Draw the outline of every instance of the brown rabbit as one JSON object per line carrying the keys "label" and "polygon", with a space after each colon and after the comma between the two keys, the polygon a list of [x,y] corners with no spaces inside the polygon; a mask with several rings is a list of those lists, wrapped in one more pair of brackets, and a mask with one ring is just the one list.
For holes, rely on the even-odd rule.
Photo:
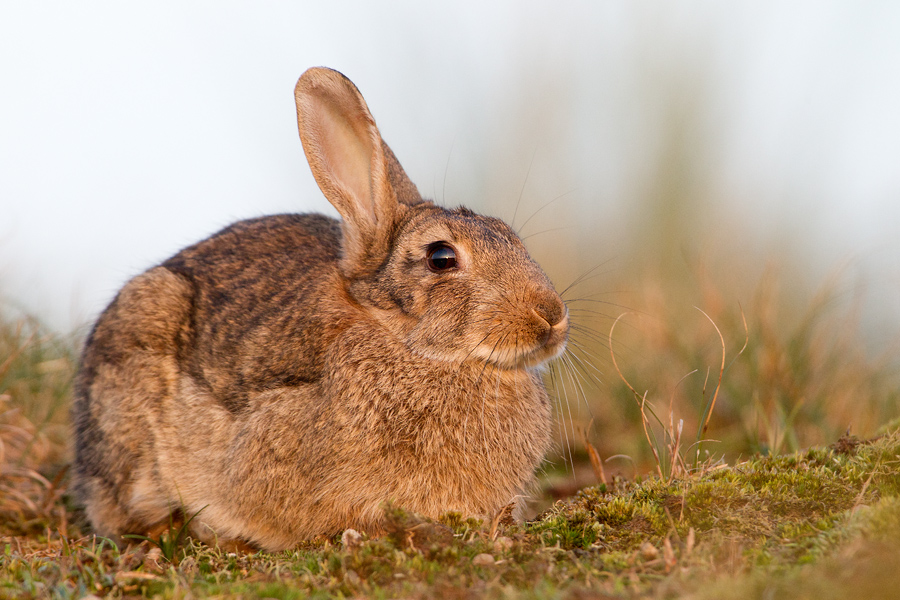
{"label": "brown rabbit", "polygon": [[86,343],[75,387],[75,490],[98,534],[144,533],[167,523],[173,510],[197,516],[190,527],[201,540],[245,542],[267,550],[284,549],[317,535],[330,535],[351,527],[378,533],[386,500],[433,518],[448,510],[488,516],[519,497],[529,486],[550,442],[551,407],[536,368],[564,350],[568,329],[567,308],[514,232],[504,222],[462,208],[447,210],[422,199],[385,143],[358,89],[337,71],[316,67],[302,74],[295,91],[301,141],[316,181],[343,221],[315,214],[273,216],[238,222],[129,281],[100,317]]}

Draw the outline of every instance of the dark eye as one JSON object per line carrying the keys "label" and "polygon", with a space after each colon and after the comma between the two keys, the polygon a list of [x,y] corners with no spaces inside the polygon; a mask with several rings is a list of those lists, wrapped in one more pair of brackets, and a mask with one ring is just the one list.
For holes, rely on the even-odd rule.
{"label": "dark eye", "polygon": [[448,270],[454,268],[457,264],[457,260],[455,251],[451,246],[444,242],[436,242],[428,246],[426,261],[429,269],[434,272],[439,272]]}

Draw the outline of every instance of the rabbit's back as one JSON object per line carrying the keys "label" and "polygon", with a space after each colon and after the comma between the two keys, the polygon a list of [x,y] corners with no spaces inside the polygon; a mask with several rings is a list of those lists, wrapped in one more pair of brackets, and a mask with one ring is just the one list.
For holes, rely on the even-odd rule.
{"label": "rabbit's back", "polygon": [[203,384],[231,411],[240,412],[249,394],[283,386],[315,381],[321,377],[323,337],[336,334],[334,321],[327,306],[335,293],[330,287],[340,253],[341,230],[338,221],[316,214],[284,214],[239,222],[184,250],[161,265],[187,280],[193,288],[191,335],[183,351],[182,368]]}

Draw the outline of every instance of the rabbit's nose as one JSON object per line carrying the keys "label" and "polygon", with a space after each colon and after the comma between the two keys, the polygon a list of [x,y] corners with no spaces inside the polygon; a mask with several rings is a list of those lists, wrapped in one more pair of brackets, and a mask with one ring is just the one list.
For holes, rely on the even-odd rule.
{"label": "rabbit's nose", "polygon": [[555,293],[551,294],[547,294],[536,302],[533,308],[534,312],[552,327],[556,326],[564,320],[567,314],[566,307],[560,298]]}

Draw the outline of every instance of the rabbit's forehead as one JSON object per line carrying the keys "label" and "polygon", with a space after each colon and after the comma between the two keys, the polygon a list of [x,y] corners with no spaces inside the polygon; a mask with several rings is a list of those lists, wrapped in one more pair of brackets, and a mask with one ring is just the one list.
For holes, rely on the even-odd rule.
{"label": "rabbit's forehead", "polygon": [[412,246],[423,246],[438,241],[446,241],[450,242],[455,241],[455,236],[452,230],[445,221],[428,221],[430,222],[421,223],[407,232],[407,235],[403,236],[405,242]]}
{"label": "rabbit's forehead", "polygon": [[463,208],[456,211],[444,211],[430,214],[413,223],[404,236],[406,245],[422,247],[435,242],[443,241],[467,248],[491,248],[495,250],[502,248],[519,249],[523,247],[519,239],[508,225],[501,220],[476,214]]}

